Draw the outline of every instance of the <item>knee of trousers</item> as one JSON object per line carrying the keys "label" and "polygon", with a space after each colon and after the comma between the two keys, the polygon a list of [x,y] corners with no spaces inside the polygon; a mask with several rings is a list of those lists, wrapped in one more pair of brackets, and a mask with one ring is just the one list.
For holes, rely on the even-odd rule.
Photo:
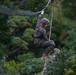
{"label": "knee of trousers", "polygon": [[55,47],[55,42],[52,40],[50,40],[49,44],[50,42],[50,46]]}

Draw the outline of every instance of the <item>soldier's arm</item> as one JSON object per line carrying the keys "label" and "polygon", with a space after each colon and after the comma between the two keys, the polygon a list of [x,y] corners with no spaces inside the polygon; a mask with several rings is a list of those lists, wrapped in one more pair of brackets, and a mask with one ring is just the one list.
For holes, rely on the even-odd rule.
{"label": "soldier's arm", "polygon": [[44,10],[42,10],[41,13],[38,18],[36,27],[39,27],[41,19],[43,18]]}
{"label": "soldier's arm", "polygon": [[44,40],[48,40],[47,36],[46,31],[44,31],[43,36]]}
{"label": "soldier's arm", "polygon": [[47,40],[49,39],[47,37],[45,33],[44,35],[44,39]]}

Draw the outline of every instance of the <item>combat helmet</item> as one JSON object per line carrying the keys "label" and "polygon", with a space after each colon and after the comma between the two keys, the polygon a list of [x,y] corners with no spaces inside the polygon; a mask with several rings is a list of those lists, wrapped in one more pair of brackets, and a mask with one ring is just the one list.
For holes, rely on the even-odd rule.
{"label": "combat helmet", "polygon": [[41,24],[44,25],[48,25],[49,21],[47,18],[42,18],[41,20]]}

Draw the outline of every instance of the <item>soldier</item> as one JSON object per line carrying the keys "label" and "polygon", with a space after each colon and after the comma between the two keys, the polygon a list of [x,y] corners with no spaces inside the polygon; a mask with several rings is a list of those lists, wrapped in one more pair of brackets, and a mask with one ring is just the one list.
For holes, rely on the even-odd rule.
{"label": "soldier", "polygon": [[34,37],[34,43],[36,47],[40,47],[45,48],[45,50],[42,57],[43,60],[48,60],[49,59],[48,55],[52,50],[53,52],[53,50],[55,46],[55,44],[53,40],[51,40],[49,41],[47,37],[45,28],[48,26],[49,20],[47,18],[43,18],[44,10],[42,10],[40,15],[39,16],[36,27]]}

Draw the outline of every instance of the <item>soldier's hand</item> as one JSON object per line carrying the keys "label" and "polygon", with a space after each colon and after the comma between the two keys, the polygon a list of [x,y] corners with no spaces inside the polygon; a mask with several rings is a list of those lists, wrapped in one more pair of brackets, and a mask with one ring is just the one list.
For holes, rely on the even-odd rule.
{"label": "soldier's hand", "polygon": [[44,10],[43,11],[42,9],[41,14],[44,14]]}

